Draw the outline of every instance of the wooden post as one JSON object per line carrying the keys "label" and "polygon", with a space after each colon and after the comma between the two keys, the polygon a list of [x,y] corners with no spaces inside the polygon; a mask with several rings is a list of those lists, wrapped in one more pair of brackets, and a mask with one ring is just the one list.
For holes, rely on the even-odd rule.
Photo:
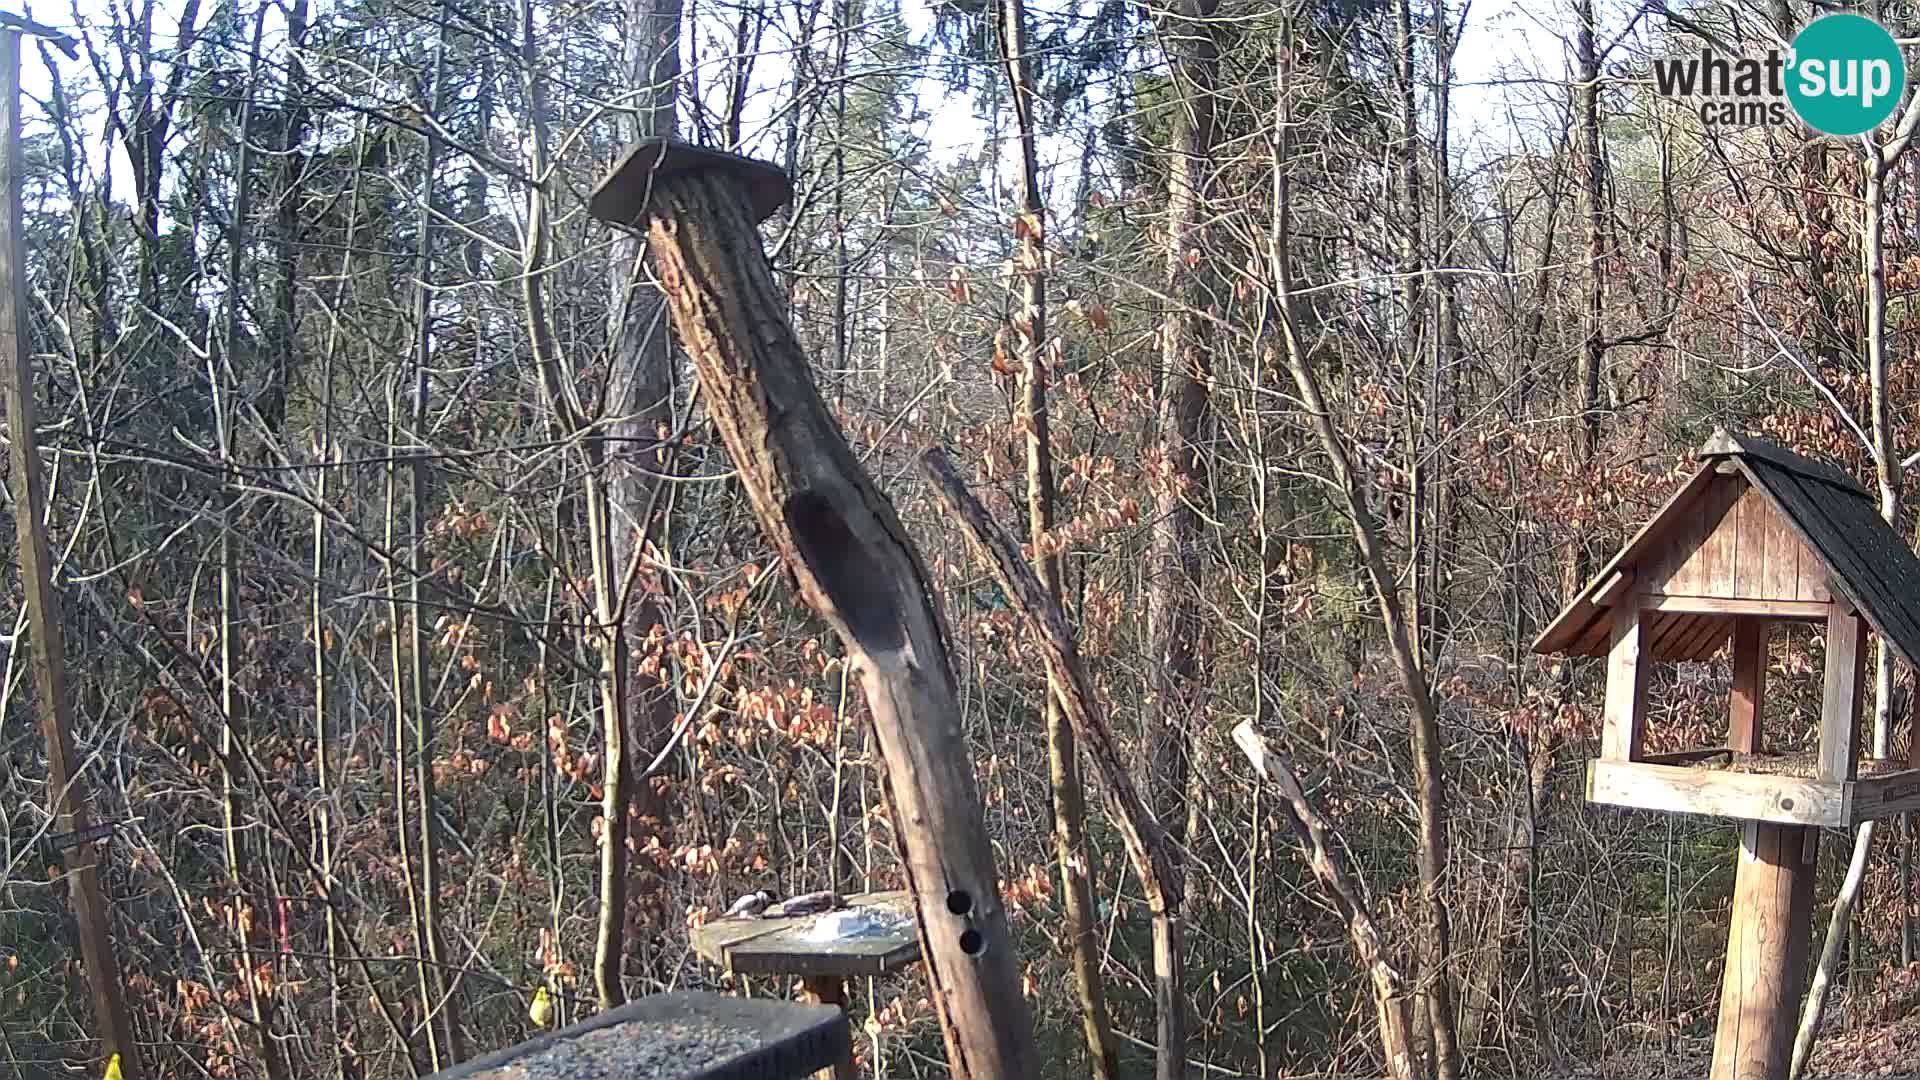
{"label": "wooden post", "polygon": [[[26,320],[24,244],[20,190],[21,175],[20,31],[9,28],[0,31],[0,126],[4,126],[5,150],[0,156],[0,189],[4,189],[5,207],[0,218],[0,338],[6,357],[6,415],[10,440],[16,534],[40,721],[47,742],[48,780],[58,832],[73,833],[91,828],[91,816],[71,737],[72,709],[66,678],[60,601],[54,588],[52,548],[43,526],[45,495],[38,456],[30,337]],[[66,849],[64,860],[85,973],[105,1056],[118,1053],[125,1080],[138,1080],[141,1072],[115,951],[93,843],[82,843]]]}
{"label": "wooden post", "polygon": [[1754,617],[1737,617],[1734,621],[1733,644],[1733,684],[1730,701],[1730,718],[1727,747],[1737,753],[1750,754],[1760,753],[1764,745],[1762,718],[1770,622]]}
{"label": "wooden post", "polygon": [[705,405],[725,443],[760,526],[793,576],[802,598],[836,632],[861,678],[888,777],[889,806],[916,912],[933,1004],[943,1026],[951,1075],[962,1080],[1038,1076],[1041,1071],[1010,933],[945,643],[945,629],[927,571],[885,496],[876,488],[819,396],[807,357],[787,319],[756,225],[791,195],[790,180],[775,167],[667,139],[641,141],[595,195],[591,212],[603,220],[647,230],[649,253],[668,303],[675,330],[699,377]]}
{"label": "wooden post", "polygon": [[[806,995],[818,1003],[838,1006],[844,1012],[848,1010],[844,979],[836,976],[804,976],[802,982]],[[852,1057],[850,1040],[846,1055],[839,1062],[814,1074],[814,1080],[857,1080],[858,1076]]]}
{"label": "wooden post", "polygon": [[1848,610],[1843,601],[1835,597],[1828,620],[1819,747],[1818,779],[1852,781],[1856,778],[1856,746],[1863,686],[1866,649],[1866,622],[1856,613]]}
{"label": "wooden post", "polygon": [[1652,657],[1642,656],[1646,645],[1646,622],[1636,595],[1629,594],[1621,598],[1612,609],[1612,629],[1607,671],[1600,757],[1605,760],[1634,761],[1641,757],[1645,715],[1646,690]]}
{"label": "wooden post", "polygon": [[1800,998],[1804,989],[1809,941],[1818,832],[1814,827],[1747,821],[1743,825],[1717,1031],[1710,1080],[1787,1080]]}

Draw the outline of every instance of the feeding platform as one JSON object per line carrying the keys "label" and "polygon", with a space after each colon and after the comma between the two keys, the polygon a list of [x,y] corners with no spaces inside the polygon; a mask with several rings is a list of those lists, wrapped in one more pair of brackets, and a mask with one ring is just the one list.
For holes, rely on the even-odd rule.
{"label": "feeding platform", "polygon": [[[1587,795],[1595,803],[1798,825],[1844,827],[1920,808],[1920,761],[1862,761],[1858,737],[1867,631],[1872,630],[1910,664],[1920,649],[1920,562],[1879,515],[1873,497],[1846,473],[1764,441],[1720,432],[1701,449],[1702,466],[1534,642],[1535,652],[1608,658],[1600,756],[1589,764]],[[1651,663],[1710,659],[1731,641],[1734,679],[1725,745],[1661,755],[1643,752]],[[1762,724],[1769,633],[1774,623],[1812,623],[1827,631],[1818,751],[1797,757],[1770,754]]]}
{"label": "feeding platform", "polygon": [[[799,976],[812,999],[842,1009],[846,1006],[845,979],[883,975],[921,960],[921,950],[911,894],[904,889],[851,896],[840,910],[801,916],[754,916],[718,918],[692,931],[692,944],[697,955],[730,973],[745,975]],[[851,1078],[856,1075],[849,1058],[820,1073],[823,1078]]]}
{"label": "feeding platform", "polygon": [[430,1080],[702,1080],[787,1080],[809,1076],[848,1055],[851,1031],[843,1011],[829,1006],[736,998],[700,992],[674,992],[645,997],[586,1020],[434,1075]]}
{"label": "feeding platform", "polygon": [[[1920,808],[1920,738],[1911,738],[1907,761],[1860,760],[1859,733],[1868,629],[1911,665],[1920,653],[1920,561],[1880,515],[1873,497],[1843,471],[1768,442],[1719,431],[1700,450],[1701,467],[1533,643],[1536,653],[1606,658],[1607,672],[1599,758],[1589,763],[1586,797],[1593,803],[1740,819],[1742,826],[1711,1080],[1785,1080],[1805,977],[1820,827],[1846,827]],[[1664,754],[1645,753],[1649,676],[1653,663],[1709,660],[1730,643],[1733,677],[1725,745]],[[1769,633],[1776,622],[1823,626],[1825,651],[1817,746],[1811,753],[1782,754],[1769,747],[1764,724]]]}
{"label": "feeding platform", "polygon": [[[814,979],[840,979],[882,975],[918,961],[920,952],[911,898],[906,889],[850,896],[840,911],[802,916],[778,917],[730,917],[713,920],[693,931],[692,944],[698,956],[730,973],[746,975],[783,975]],[[847,933],[831,932],[838,926],[847,926]],[[871,913],[875,918],[859,919],[862,913]]]}

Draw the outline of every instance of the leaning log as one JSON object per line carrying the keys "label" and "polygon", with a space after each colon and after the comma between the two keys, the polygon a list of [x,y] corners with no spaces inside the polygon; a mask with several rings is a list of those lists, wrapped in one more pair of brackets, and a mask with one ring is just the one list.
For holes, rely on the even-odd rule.
{"label": "leaning log", "polygon": [[1335,843],[1332,827],[1318,811],[1289,764],[1246,719],[1231,734],[1261,780],[1273,786],[1283,798],[1282,809],[1324,896],[1331,902],[1344,921],[1356,961],[1368,972],[1375,998],[1377,1025],[1389,1080],[1413,1080],[1417,1076],[1410,1028],[1411,1004],[1401,971],[1388,959],[1362,885],[1349,872]]}
{"label": "leaning log", "polygon": [[[1118,744],[1102,713],[1064,612],[1021,555],[1017,544],[974,497],[940,448],[930,448],[921,455],[920,470],[980,561],[988,568],[1023,620],[1030,641],[1036,646],[1068,720],[1096,768],[1124,846],[1147,901],[1151,921],[1158,1030],[1164,1041],[1169,1031],[1180,1030],[1184,1009],[1184,942],[1178,848],[1137,790]],[[1162,1071],[1180,1071],[1185,1061],[1161,1059]]]}
{"label": "leaning log", "polygon": [[756,225],[791,197],[790,180],[774,166],[665,139],[639,143],[594,193],[593,216],[643,233],[680,342],[694,364],[706,407],[731,457],[756,519],[797,583],[801,597],[837,634],[858,671],[887,769],[889,804],[917,917],[924,958],[954,1077],[984,1080],[1040,1075],[1029,1013],[1022,989],[946,646],[946,633],[925,566],[885,496],[877,489],[826,408],[776,286]]}

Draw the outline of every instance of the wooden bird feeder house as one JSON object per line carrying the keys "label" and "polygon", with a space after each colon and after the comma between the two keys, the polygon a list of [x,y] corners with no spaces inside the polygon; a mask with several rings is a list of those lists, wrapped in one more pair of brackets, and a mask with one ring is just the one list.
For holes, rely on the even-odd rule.
{"label": "wooden bird feeder house", "polygon": [[[1805,973],[1819,827],[1841,828],[1920,808],[1920,739],[1911,740],[1908,762],[1861,761],[1858,750],[1867,630],[1911,664],[1920,652],[1920,561],[1879,514],[1873,497],[1846,473],[1762,440],[1717,431],[1700,451],[1701,467],[1533,643],[1536,653],[1607,658],[1600,757],[1588,764],[1587,797],[1593,803],[1739,819],[1744,825],[1711,1080],[1785,1080]],[[1733,676],[1726,744],[1653,755],[1644,751],[1650,666],[1655,662],[1706,661],[1730,643]],[[1774,752],[1763,728],[1769,633],[1775,622],[1824,625],[1826,645],[1817,750],[1800,756]]]}

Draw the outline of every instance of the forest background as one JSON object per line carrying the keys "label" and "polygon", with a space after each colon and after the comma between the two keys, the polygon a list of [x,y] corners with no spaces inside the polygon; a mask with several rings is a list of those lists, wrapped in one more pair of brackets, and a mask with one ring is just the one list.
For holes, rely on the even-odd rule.
{"label": "forest background", "polygon": [[[1596,740],[1598,665],[1533,657],[1527,645],[1567,597],[1671,492],[1716,424],[1837,459],[1912,533],[1920,162],[1899,137],[1830,141],[1798,128],[1715,129],[1651,89],[1651,59],[1711,42],[1760,49],[1814,14],[1804,3],[1492,5],[1486,0],[797,0],[130,0],[30,14],[80,38],[78,62],[29,46],[24,188],[31,346],[79,749],[96,819],[122,823],[103,874],[136,1030],[160,1076],[416,1076],[526,1036],[528,996],[550,985],[565,1021],[642,992],[723,984],[689,954],[688,930],[749,889],[860,891],[901,885],[864,704],[832,639],[798,605],[749,515],[661,312],[640,242],[587,218],[586,194],[633,138],[664,132],[779,162],[797,185],[764,237],[823,394],[923,548],[942,596],[985,808],[1045,1059],[1060,1077],[1145,1068],[1156,1036],[1151,937],[1143,895],[1050,698],[1039,656],[911,468],[921,447],[945,445],[1002,522],[1028,533],[1077,630],[1101,704],[1181,855],[1188,1066],[1193,1076],[1372,1075],[1382,1069],[1367,967],[1229,732],[1249,720],[1293,761],[1419,1004],[1435,1071],[1525,1075],[1692,1046],[1712,1032],[1736,843],[1727,823],[1587,807],[1580,771]],[[94,1035],[58,869],[17,566],[7,562],[0,719],[0,1074],[33,1078],[88,1064]],[[1912,829],[1896,822],[1870,852],[1828,1032],[1869,1032],[1916,994]],[[940,1032],[912,971],[856,995],[857,1055],[877,1076],[939,1075]],[[1724,657],[1657,675],[1649,750],[1719,742],[1730,676]],[[1806,745],[1817,713],[1818,633],[1776,636],[1768,711],[1788,748]],[[1912,674],[1879,662],[1877,750],[1903,758]],[[1849,843],[1823,844],[1819,924],[1848,864]],[[1892,2],[1874,10],[1904,38],[1920,13]]]}

